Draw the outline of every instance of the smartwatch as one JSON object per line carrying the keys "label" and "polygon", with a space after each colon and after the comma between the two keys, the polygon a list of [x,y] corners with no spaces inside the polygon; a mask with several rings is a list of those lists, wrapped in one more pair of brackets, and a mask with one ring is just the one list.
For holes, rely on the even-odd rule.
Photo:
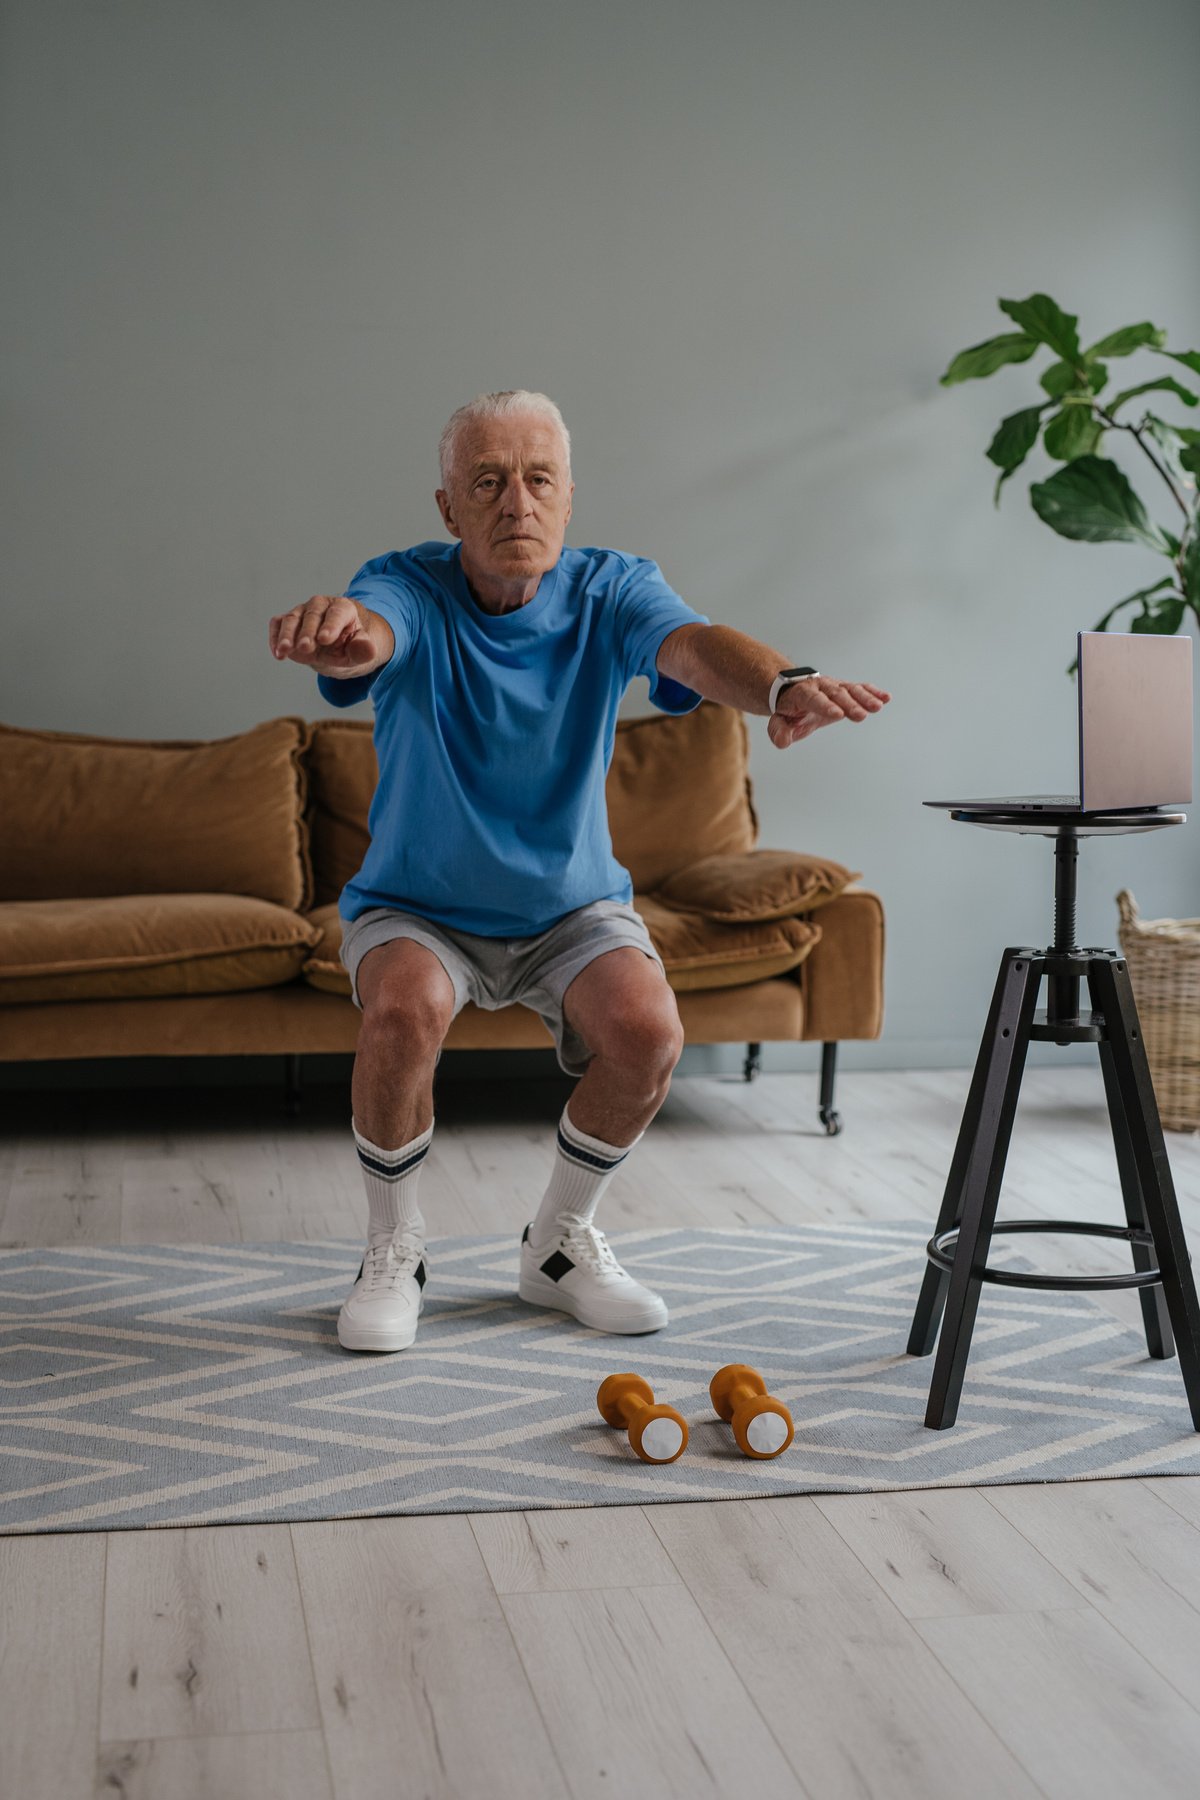
{"label": "smartwatch", "polygon": [[781,670],[774,679],[769,693],[769,712],[773,715],[777,708],[779,696],[783,688],[798,680],[815,677],[821,674],[819,670],[810,666],[799,666]]}

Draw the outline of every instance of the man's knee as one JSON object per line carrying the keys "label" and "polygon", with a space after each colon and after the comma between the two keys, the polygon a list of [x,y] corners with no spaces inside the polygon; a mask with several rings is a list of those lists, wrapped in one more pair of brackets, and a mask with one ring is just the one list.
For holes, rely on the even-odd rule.
{"label": "man's knee", "polygon": [[447,971],[435,953],[413,939],[395,939],[366,953],[358,969],[358,990],[363,1012],[363,1029],[371,1035],[383,1037],[435,1056],[455,1016],[455,990]]}
{"label": "man's knee", "polygon": [[666,1082],[678,1062],[683,1049],[684,1035],[673,996],[669,991],[663,999],[644,999],[636,1004],[618,1004],[593,1022],[592,1034],[596,1042],[588,1045],[595,1054],[627,1070],[639,1070],[651,1081]]}

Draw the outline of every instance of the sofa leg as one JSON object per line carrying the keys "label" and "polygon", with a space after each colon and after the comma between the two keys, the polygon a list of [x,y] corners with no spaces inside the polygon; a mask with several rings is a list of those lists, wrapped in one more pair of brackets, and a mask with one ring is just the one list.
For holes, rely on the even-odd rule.
{"label": "sofa leg", "polygon": [[301,1054],[286,1054],[284,1059],[285,1067],[285,1112],[292,1117],[298,1116],[301,1111],[302,1103],[301,1083],[302,1059]]}
{"label": "sofa leg", "polygon": [[820,1081],[819,1117],[827,1135],[838,1135],[842,1129],[841,1117],[833,1108],[834,1087],[838,1044],[834,1042],[823,1042]]}
{"label": "sofa leg", "polygon": [[743,1077],[746,1082],[751,1082],[761,1070],[761,1043],[757,1042],[747,1043],[747,1051],[743,1067]]}

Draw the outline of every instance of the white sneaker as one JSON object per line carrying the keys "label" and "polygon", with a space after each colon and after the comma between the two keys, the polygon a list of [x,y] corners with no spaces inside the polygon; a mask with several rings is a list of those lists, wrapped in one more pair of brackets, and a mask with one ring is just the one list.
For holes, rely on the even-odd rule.
{"label": "white sneaker", "polygon": [[337,1326],[339,1344],[350,1350],[397,1351],[410,1346],[415,1339],[427,1273],[425,1248],[415,1239],[400,1236],[367,1248],[357,1279],[340,1310]]}
{"label": "white sneaker", "polygon": [[534,1250],[528,1225],[522,1238],[519,1298],[534,1305],[565,1311],[593,1329],[616,1334],[639,1334],[659,1330],[668,1323],[668,1310],[662,1298],[633,1279],[620,1265],[601,1231],[579,1218],[563,1215],[560,1232],[546,1245]]}

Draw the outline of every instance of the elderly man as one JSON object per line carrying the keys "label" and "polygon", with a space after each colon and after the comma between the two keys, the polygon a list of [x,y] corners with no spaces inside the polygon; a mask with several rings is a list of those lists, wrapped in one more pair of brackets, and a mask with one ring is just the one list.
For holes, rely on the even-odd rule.
{"label": "elderly man", "polygon": [[690,608],[667,584],[655,562],[602,548],[563,547],[572,505],[569,435],[557,406],[543,394],[521,390],[482,395],[453,414],[441,438],[438,507],[452,542],[431,541],[369,560],[341,596],[318,595],[269,621],[270,650],[315,670],[323,698],[341,707],[372,695],[379,771],[365,862],[340,896],[344,962],[362,1018],[352,1082],[352,1125],[369,1207],[367,1252],[338,1318],[338,1341],[349,1350],[399,1351],[414,1342],[428,1269],[418,1180],[433,1134],[433,1070],[450,1023],[468,999],[489,1010],[520,1001],[537,1011],[552,1031],[561,1068],[579,1079],[561,1116],[549,1185],[521,1240],[519,1297],[609,1333],[651,1333],[667,1323],[665,1302],[623,1269],[593,1221],[603,1190],[661,1107],[684,1040],[674,996],[609,839],[604,788],[620,699],[634,676],[649,677],[653,705],[672,714],[689,712],[705,697],[767,717],[769,739],[781,749],[838,720],[862,721],[890,698],[882,689],[790,668],[787,656]]}

